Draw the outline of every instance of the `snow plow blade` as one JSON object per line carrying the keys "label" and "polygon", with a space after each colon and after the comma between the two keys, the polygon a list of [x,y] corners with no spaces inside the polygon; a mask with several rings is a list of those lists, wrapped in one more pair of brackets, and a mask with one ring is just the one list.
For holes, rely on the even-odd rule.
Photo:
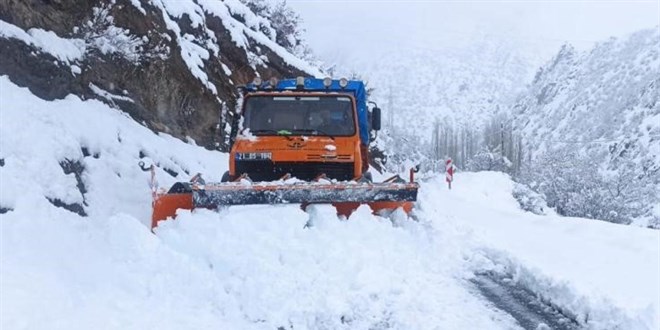
{"label": "snow plow blade", "polygon": [[309,183],[287,185],[283,184],[257,184],[247,185],[235,182],[215,183],[200,185],[180,182],[175,184],[168,193],[159,193],[154,196],[151,228],[155,228],[160,221],[175,217],[177,209],[185,209],[190,210],[198,208],[216,209],[221,206],[263,204],[280,204],[299,203],[304,210],[311,203],[331,204],[336,208],[337,214],[348,218],[360,205],[367,204],[375,214],[392,211],[400,208],[406,213],[410,213],[417,198],[418,184],[414,182],[410,183],[349,183],[331,184]]}
{"label": "snow plow blade", "polygon": [[189,182],[177,182],[167,192],[158,189],[153,166],[147,167],[140,163],[143,170],[151,172],[152,207],[153,207],[151,228],[157,227],[159,221],[175,217],[178,209],[190,210],[198,208],[216,209],[223,206],[265,204],[300,204],[304,211],[309,204],[330,204],[334,206],[338,216],[348,217],[362,205],[367,204],[374,214],[385,215],[398,209],[410,215],[416,200],[419,186],[414,180],[414,175],[418,170],[418,166],[410,169],[410,182],[405,182],[398,174],[380,183],[364,182],[321,182],[322,177],[312,182],[300,182],[287,184],[282,181],[252,183],[246,175],[233,182],[205,183],[200,174],[195,175]]}
{"label": "snow plow blade", "polygon": [[350,202],[355,203],[386,202],[410,202],[416,200],[418,187],[418,183],[366,183],[344,184],[322,184],[316,183],[281,185],[261,185],[257,184],[251,185],[243,185],[239,183],[220,183],[216,184],[207,184],[202,187],[193,187],[193,207],[214,208],[224,205],[275,204],[298,203],[325,203],[329,204]]}

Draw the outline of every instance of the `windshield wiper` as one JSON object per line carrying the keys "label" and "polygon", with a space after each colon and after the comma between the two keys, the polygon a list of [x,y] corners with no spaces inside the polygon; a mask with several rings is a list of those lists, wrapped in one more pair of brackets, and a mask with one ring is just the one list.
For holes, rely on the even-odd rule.
{"label": "windshield wiper", "polygon": [[291,133],[290,131],[282,130],[264,129],[261,129],[257,130],[251,131],[251,133],[256,135],[265,134],[283,136],[290,140],[292,138],[289,136]]}
{"label": "windshield wiper", "polygon": [[260,134],[271,133],[275,135],[277,135],[278,132],[276,130],[268,129],[260,129],[258,130],[250,131],[250,133],[255,134]]}
{"label": "windshield wiper", "polygon": [[318,136],[319,134],[323,136],[326,136],[333,140],[335,140],[335,137],[322,130],[316,129],[296,129],[292,131],[295,133],[309,133],[312,135]]}

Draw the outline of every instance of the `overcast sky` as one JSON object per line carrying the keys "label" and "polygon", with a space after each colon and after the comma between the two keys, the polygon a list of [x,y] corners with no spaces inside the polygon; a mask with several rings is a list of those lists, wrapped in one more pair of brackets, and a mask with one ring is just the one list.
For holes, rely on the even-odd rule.
{"label": "overcast sky", "polygon": [[299,12],[305,23],[307,41],[321,58],[328,61],[341,57],[345,59],[373,55],[388,49],[412,46],[440,49],[451,47],[460,47],[485,36],[513,41],[532,56],[548,57],[555,53],[564,42],[568,42],[580,49],[587,49],[595,42],[613,36],[621,36],[640,29],[657,28],[660,23],[660,0],[626,1],[475,1],[416,1],[334,0],[330,1],[314,0],[288,0],[289,5]]}

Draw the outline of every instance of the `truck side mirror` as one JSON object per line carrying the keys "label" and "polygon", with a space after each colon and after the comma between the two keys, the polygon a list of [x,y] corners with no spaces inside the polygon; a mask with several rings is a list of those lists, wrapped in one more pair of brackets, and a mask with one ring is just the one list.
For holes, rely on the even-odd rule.
{"label": "truck side mirror", "polygon": [[372,110],[372,129],[377,131],[381,129],[381,109],[377,107],[374,107]]}

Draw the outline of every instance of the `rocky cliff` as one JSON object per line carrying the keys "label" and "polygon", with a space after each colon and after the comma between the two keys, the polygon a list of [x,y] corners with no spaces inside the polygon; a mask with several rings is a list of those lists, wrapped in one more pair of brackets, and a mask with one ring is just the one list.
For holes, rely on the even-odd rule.
{"label": "rocky cliff", "polygon": [[98,99],[129,114],[132,118],[155,131],[167,133],[182,139],[191,138],[207,148],[226,148],[226,116],[235,109],[237,98],[236,87],[258,77],[287,77],[299,75],[320,75],[315,67],[295,57],[277,43],[277,32],[266,18],[255,13],[237,0],[0,0],[0,75],[7,75],[14,83],[28,88],[36,95],[46,100],[61,99],[72,93],[83,99]]}

